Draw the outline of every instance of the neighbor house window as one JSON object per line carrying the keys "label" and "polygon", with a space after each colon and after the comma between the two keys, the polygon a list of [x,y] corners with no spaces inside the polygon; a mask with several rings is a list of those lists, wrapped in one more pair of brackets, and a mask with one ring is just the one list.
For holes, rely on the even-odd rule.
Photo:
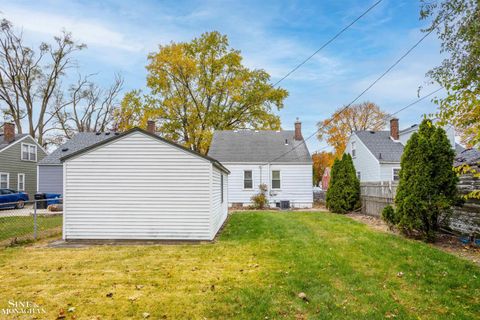
{"label": "neighbor house window", "polygon": [[281,181],[280,172],[281,171],[276,170],[272,171],[272,189],[280,189],[281,185]]}
{"label": "neighbor house window", "polygon": [[0,173],[0,189],[4,189],[9,188],[9,174],[7,173]]}
{"label": "neighbor house window", "polygon": [[17,187],[18,191],[25,191],[25,175],[24,173],[20,173],[18,174],[18,178]]}
{"label": "neighbor house window", "polygon": [[400,168],[393,168],[392,172],[393,180],[394,181],[399,181],[400,179]]}
{"label": "neighbor house window", "polygon": [[361,180],[361,172],[359,171],[358,170],[357,175],[358,180]]}
{"label": "neighbor house window", "polygon": [[221,189],[221,203],[225,202],[224,201],[224,178],[222,173],[221,176],[221,187],[220,185]]}
{"label": "neighbor house window", "polygon": [[252,171],[250,170],[245,170],[244,173],[244,189],[252,189],[253,187],[253,180]]}
{"label": "neighbor house window", "polygon": [[352,142],[351,145],[351,151],[352,157],[355,157],[356,155],[356,149],[355,142]]}
{"label": "neighbor house window", "polygon": [[22,143],[22,150],[21,159],[23,160],[32,161],[36,161],[37,159],[37,145],[27,144]]}

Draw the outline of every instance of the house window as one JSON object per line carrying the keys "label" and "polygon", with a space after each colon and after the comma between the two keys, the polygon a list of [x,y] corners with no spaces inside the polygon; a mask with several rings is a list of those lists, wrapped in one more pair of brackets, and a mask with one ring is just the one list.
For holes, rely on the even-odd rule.
{"label": "house window", "polygon": [[245,170],[244,173],[244,189],[252,189],[253,187],[253,178],[252,171],[250,170]]}
{"label": "house window", "polygon": [[360,182],[361,179],[361,172],[359,171],[357,171],[357,177]]}
{"label": "house window", "polygon": [[0,173],[0,189],[5,189],[9,188],[9,173]]}
{"label": "house window", "polygon": [[220,185],[221,189],[221,203],[225,202],[224,201],[224,178],[222,173],[221,176],[221,187]]}
{"label": "house window", "polygon": [[25,175],[24,173],[20,173],[18,174],[17,187],[18,191],[25,191]]}
{"label": "house window", "polygon": [[355,142],[352,142],[351,145],[351,152],[353,159],[356,155],[356,149]]}
{"label": "house window", "polygon": [[37,145],[27,144],[22,143],[21,147],[22,149],[21,158],[22,160],[31,161],[36,161],[37,159]]}
{"label": "house window", "polygon": [[275,170],[273,171],[272,172],[272,189],[280,189],[281,185],[280,172],[281,171]]}
{"label": "house window", "polygon": [[400,179],[400,168],[393,168],[392,173],[392,180],[395,181],[399,181]]}

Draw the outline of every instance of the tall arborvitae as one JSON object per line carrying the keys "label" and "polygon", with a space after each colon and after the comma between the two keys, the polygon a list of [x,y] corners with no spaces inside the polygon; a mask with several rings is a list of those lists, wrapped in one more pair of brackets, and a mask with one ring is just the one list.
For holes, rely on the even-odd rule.
{"label": "tall arborvitae", "polygon": [[355,170],[351,156],[348,154],[344,154],[341,160],[335,160],[331,173],[331,178],[329,187],[327,191],[326,202],[327,208],[331,211],[337,213],[346,213],[355,209],[360,204],[360,184],[355,172]]}
{"label": "tall arborvitae", "polygon": [[435,127],[430,120],[425,120],[421,123],[418,133],[414,133],[407,143],[401,161],[400,180],[395,200],[396,209],[394,221],[401,230],[408,234],[419,231],[427,241],[435,240],[435,235],[439,228],[442,220],[449,218],[450,208],[456,200],[456,188],[457,178],[452,167],[455,155],[443,128]]}

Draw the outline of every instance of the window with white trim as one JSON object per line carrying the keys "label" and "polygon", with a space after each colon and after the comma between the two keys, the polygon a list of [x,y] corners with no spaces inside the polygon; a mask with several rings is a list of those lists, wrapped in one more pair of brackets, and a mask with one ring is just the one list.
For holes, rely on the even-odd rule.
{"label": "window with white trim", "polygon": [[5,189],[9,188],[9,173],[0,173],[0,189]]}
{"label": "window with white trim", "polygon": [[24,173],[20,173],[18,174],[17,185],[17,190],[20,191],[25,191],[25,175]]}
{"label": "window with white trim", "polygon": [[359,171],[357,171],[357,177],[360,182],[361,179],[361,172]]}
{"label": "window with white trim", "polygon": [[27,161],[37,161],[37,146],[32,144],[30,144],[22,143],[21,148],[22,152],[21,153],[21,159]]}
{"label": "window with white trim", "polygon": [[393,168],[392,171],[392,180],[395,181],[399,181],[400,179],[400,168]]}
{"label": "window with white trim", "polygon": [[273,170],[272,173],[272,189],[280,189],[281,187],[281,180],[280,171],[278,170]]}
{"label": "window with white trim", "polygon": [[253,187],[253,177],[252,170],[245,170],[244,173],[244,189],[252,189]]}
{"label": "window with white trim", "polygon": [[352,142],[351,143],[351,154],[353,158],[356,156],[356,150],[355,141],[354,141]]}

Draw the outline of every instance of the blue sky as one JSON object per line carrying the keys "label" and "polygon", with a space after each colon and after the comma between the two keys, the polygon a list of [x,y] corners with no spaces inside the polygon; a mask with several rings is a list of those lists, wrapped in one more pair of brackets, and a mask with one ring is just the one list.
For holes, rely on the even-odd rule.
{"label": "blue sky", "polygon": [[[22,27],[27,41],[35,45],[56,35],[64,28],[73,33],[74,38],[87,44],[88,48],[77,55],[80,71],[85,74],[97,73],[96,80],[107,86],[118,71],[125,77],[125,91],[145,87],[145,67],[147,54],[157,49],[158,45],[176,41],[188,41],[206,31],[216,30],[228,36],[232,47],[241,50],[245,65],[252,68],[262,68],[271,74],[273,83],[312,53],[337,32],[359,15],[375,1],[199,1],[28,1],[18,0],[14,1],[0,1],[0,12],[18,27]],[[427,24],[419,19],[419,0],[384,0],[380,5],[283,82],[281,86],[290,92],[284,107],[279,113],[283,129],[292,129],[296,116],[302,120],[304,137],[316,131],[316,122],[329,116],[337,108],[349,102],[422,36],[420,29]],[[438,38],[433,33],[414,51],[363,97],[359,101],[374,101],[390,114],[417,99],[418,87],[426,84],[425,72],[441,62]],[[417,122],[423,114],[434,112],[436,106],[428,99],[398,114],[401,128]],[[324,143],[312,138],[308,143],[311,152],[323,147]],[[425,94],[437,88],[429,84],[419,95]]]}

